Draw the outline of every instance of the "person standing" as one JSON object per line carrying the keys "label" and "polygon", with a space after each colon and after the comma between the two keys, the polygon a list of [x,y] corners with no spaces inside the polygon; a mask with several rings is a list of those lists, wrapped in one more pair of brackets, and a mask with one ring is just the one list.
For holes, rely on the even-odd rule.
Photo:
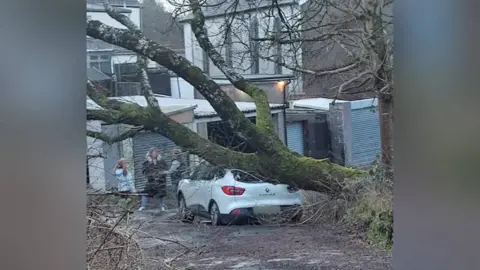
{"label": "person standing", "polygon": [[117,180],[117,186],[118,192],[122,201],[121,200],[122,207],[129,209],[129,204],[131,200],[128,196],[132,193],[136,193],[132,175],[128,170],[126,160],[123,158],[119,160],[118,159],[114,174]]}
{"label": "person standing", "polygon": [[143,164],[142,168],[142,172],[145,176],[147,180],[143,193],[148,194],[142,197],[141,202],[141,206],[137,211],[142,211],[146,209],[149,200],[154,198],[158,198],[160,202],[160,210],[165,212],[165,208],[164,199],[167,195],[166,186],[166,172],[168,169],[168,165],[161,155],[159,149],[154,148],[146,153],[146,159]]}
{"label": "person standing", "polygon": [[175,188],[175,191],[178,187],[179,181],[181,180],[185,171],[186,167],[182,157],[182,152],[180,149],[176,148],[172,150],[172,161],[169,171],[168,169],[168,174],[170,174],[170,177],[172,184]]}

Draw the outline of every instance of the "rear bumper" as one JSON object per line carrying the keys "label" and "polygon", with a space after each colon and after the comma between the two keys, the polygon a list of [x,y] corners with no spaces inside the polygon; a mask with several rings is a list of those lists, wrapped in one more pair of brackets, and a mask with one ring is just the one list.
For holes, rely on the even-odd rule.
{"label": "rear bumper", "polygon": [[[232,211],[228,214],[221,214],[221,218],[224,223],[228,224],[232,224],[238,222],[242,222],[250,220],[257,220],[258,217],[256,216],[252,207],[248,208],[242,208],[232,209]],[[293,213],[292,209],[301,209],[301,205],[300,204],[296,204],[294,205],[288,205],[280,206],[281,208],[281,213],[278,214],[287,213]]]}
{"label": "rear bumper", "polygon": [[232,210],[239,209],[253,209],[254,207],[271,206],[276,206],[287,207],[297,205],[302,205],[302,201],[299,195],[299,197],[286,200],[285,199],[273,200],[257,201],[250,198],[237,198],[234,200],[216,200],[219,207],[220,213],[225,214],[230,214]]}

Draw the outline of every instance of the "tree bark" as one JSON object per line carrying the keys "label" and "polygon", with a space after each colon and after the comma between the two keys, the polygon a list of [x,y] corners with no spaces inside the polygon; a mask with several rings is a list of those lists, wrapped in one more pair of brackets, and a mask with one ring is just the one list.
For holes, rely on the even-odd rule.
{"label": "tree bark", "polygon": [[389,168],[391,168],[393,164],[393,99],[388,96],[380,95],[378,99],[378,109],[380,125],[381,151],[381,163]]}

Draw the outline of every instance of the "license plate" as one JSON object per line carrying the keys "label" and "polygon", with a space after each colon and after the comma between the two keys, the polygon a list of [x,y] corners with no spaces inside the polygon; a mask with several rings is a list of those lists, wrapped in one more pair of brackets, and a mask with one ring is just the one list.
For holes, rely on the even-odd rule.
{"label": "license plate", "polygon": [[259,215],[268,214],[277,214],[281,212],[281,210],[280,206],[257,206],[259,207],[254,207],[253,210],[254,214],[261,214]]}

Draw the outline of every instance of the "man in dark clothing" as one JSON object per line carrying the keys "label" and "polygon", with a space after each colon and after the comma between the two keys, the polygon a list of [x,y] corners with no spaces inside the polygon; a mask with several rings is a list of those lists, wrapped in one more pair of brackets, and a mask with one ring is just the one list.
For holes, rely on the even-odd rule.
{"label": "man in dark clothing", "polygon": [[167,195],[166,184],[166,173],[168,169],[168,165],[161,155],[159,149],[151,149],[146,155],[146,160],[143,164],[142,168],[142,172],[145,176],[147,180],[143,193],[147,193],[147,196],[142,196],[141,207],[140,206],[139,211],[145,210],[149,199],[156,197],[160,199],[160,210],[165,211],[164,203],[164,199]]}
{"label": "man in dark clothing", "polygon": [[181,180],[186,169],[186,167],[182,157],[182,153],[181,150],[177,148],[173,150],[172,155],[172,163],[170,169],[169,168],[168,172],[170,175],[171,180],[172,184],[175,188],[175,191],[178,187],[178,184],[180,180]]}

